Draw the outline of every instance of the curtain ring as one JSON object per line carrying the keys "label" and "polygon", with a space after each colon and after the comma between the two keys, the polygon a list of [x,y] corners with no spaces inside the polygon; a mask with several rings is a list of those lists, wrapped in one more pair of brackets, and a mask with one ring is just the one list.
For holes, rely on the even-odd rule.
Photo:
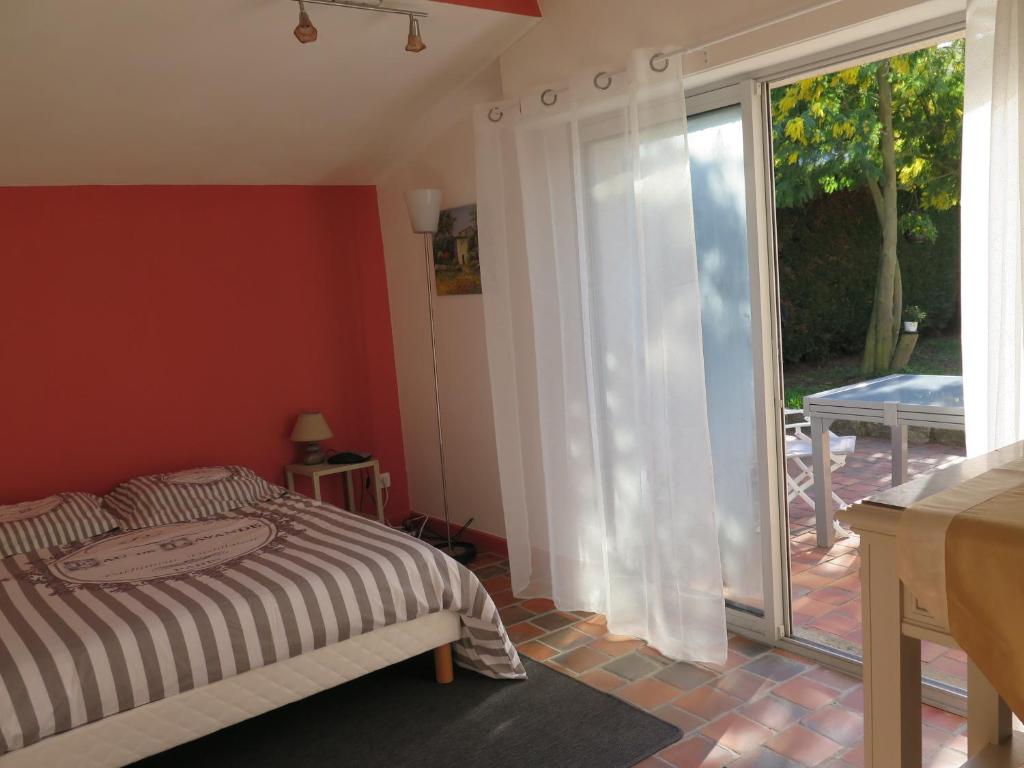
{"label": "curtain ring", "polygon": [[496,107],[492,107],[489,111],[487,116],[491,122],[496,123],[501,121],[503,117],[503,112],[500,108]]}
{"label": "curtain ring", "polygon": [[[545,106],[552,106],[558,101],[558,92],[552,89],[545,89],[540,96],[541,103]],[[548,101],[549,97],[551,101]]]}
{"label": "curtain ring", "polygon": [[[649,62],[649,64],[651,69],[656,72],[663,72],[667,70],[669,65],[668,58],[660,52],[653,54]],[[661,67],[656,64],[659,60],[663,63]]]}
{"label": "curtain ring", "polygon": [[609,73],[603,71],[596,74],[593,80],[593,83],[596,88],[603,91],[607,90],[611,87],[613,79]]}

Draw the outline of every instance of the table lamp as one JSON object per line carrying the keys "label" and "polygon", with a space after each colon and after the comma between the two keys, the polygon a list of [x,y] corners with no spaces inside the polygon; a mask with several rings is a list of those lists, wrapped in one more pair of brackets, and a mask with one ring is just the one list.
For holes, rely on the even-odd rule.
{"label": "table lamp", "polygon": [[302,413],[297,418],[290,438],[293,442],[303,444],[303,455],[301,459],[303,464],[310,465],[323,463],[326,457],[324,452],[320,445],[320,441],[330,439],[333,434],[322,413],[318,412]]}

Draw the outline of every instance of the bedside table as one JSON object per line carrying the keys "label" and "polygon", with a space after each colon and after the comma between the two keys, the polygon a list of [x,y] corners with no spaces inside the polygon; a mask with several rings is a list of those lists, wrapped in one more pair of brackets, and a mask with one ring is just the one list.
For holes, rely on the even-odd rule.
{"label": "bedside table", "polygon": [[284,468],[288,490],[294,492],[295,488],[294,479],[296,475],[310,478],[313,490],[313,496],[317,501],[321,501],[320,478],[335,475],[344,475],[347,502],[350,512],[356,513],[355,506],[355,497],[352,479],[352,472],[363,469],[372,469],[378,522],[384,522],[384,509],[382,492],[380,481],[379,463],[375,458],[367,461],[351,464],[334,464],[324,463],[311,465],[299,464],[290,464]]}

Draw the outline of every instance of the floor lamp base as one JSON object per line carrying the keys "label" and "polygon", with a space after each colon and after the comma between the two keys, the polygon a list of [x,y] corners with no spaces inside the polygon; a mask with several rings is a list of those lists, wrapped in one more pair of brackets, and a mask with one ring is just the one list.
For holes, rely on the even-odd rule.
{"label": "floor lamp base", "polygon": [[447,540],[436,541],[431,544],[447,555],[463,565],[467,565],[475,560],[477,552],[475,545],[469,542],[453,540],[450,549]]}

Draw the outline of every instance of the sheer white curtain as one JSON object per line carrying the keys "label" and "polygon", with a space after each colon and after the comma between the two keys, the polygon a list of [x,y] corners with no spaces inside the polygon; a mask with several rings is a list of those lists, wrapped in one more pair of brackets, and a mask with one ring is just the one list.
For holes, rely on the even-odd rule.
{"label": "sheer white curtain", "polygon": [[1021,85],[1024,74],[1021,46],[1024,35],[1024,2],[1020,0],[972,0],[968,5],[962,193],[962,325],[965,404],[968,455],[976,455],[1024,438],[1024,282],[1022,278],[1022,234],[1021,179],[1024,172],[1021,153],[1022,123]]}
{"label": "sheer white curtain", "polygon": [[551,595],[560,608],[606,614],[611,632],[641,636],[671,658],[720,662],[726,655],[725,615],[706,398],[685,108],[680,70],[675,62],[662,74],[649,68],[650,52],[637,52],[630,69],[602,93],[587,76],[543,104],[539,92],[524,97],[521,117],[513,105],[483,105],[476,115],[478,215],[488,344],[501,477],[513,586],[517,594]]}

